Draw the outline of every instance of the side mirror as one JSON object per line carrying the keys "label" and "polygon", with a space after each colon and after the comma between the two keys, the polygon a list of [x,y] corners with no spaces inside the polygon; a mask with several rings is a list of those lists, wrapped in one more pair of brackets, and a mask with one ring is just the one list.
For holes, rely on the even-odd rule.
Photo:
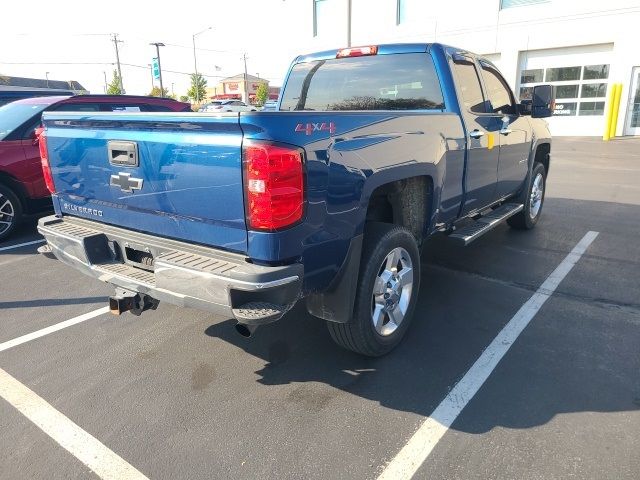
{"label": "side mirror", "polygon": [[532,100],[528,99],[530,100],[522,100],[519,105],[519,111],[520,115],[531,115],[532,113]]}
{"label": "side mirror", "polygon": [[532,101],[532,112],[531,114],[533,118],[544,118],[552,116],[555,105],[555,87],[551,85],[538,85],[533,88]]}

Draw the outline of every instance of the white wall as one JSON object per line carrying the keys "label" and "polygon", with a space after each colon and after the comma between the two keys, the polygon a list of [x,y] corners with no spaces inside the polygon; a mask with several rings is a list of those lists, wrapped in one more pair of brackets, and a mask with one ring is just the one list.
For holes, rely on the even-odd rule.
{"label": "white wall", "polygon": [[[640,27],[640,0],[609,0],[605,3],[594,0],[552,0],[547,3],[499,10],[500,0],[467,0],[423,1],[406,24],[396,25],[396,0],[352,0],[352,45],[404,42],[440,42],[491,56],[514,89],[518,86],[518,73],[524,52],[603,44],[611,44],[609,84],[622,83],[623,87],[617,134],[622,135],[629,93],[632,67],[640,64],[640,46],[636,32]],[[308,50],[319,50],[347,46],[346,24],[347,0],[325,0],[335,3],[335,18],[333,28],[316,38],[312,37],[311,18],[309,24]],[[586,127],[575,129],[575,135],[587,128],[582,134],[601,135],[604,129],[604,117],[594,117],[585,123]],[[552,119],[559,134],[563,134],[556,119]]]}

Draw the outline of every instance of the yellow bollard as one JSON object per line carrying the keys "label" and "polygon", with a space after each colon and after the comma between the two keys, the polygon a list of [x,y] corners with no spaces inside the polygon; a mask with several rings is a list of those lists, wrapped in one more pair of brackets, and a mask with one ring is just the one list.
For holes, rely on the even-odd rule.
{"label": "yellow bollard", "polygon": [[622,84],[615,84],[614,97],[612,115],[609,133],[609,138],[615,138],[616,134],[617,125],[621,96],[622,88]]}
{"label": "yellow bollard", "polygon": [[611,121],[613,113],[613,108],[615,97],[615,92],[616,88],[615,84],[611,84],[609,94],[609,99],[608,106],[606,114],[605,123],[605,127],[603,137],[603,141],[608,141],[610,138],[610,129]]}

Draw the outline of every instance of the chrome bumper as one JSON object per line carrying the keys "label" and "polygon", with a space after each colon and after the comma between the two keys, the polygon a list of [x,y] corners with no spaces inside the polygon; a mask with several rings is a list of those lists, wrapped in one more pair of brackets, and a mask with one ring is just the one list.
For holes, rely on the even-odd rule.
{"label": "chrome bumper", "polygon": [[[272,316],[262,319],[258,317],[249,321],[239,313],[248,304],[262,302],[281,307],[283,315],[299,299],[304,267],[300,264],[273,267],[251,264],[244,256],[128,230],[78,218],[49,216],[39,219],[38,230],[45,238],[56,258],[90,276],[130,291],[141,293],[175,305],[196,308],[235,318],[244,323],[253,324],[267,323],[279,319]],[[140,268],[127,258],[125,248],[146,252],[153,256],[153,270]]]}

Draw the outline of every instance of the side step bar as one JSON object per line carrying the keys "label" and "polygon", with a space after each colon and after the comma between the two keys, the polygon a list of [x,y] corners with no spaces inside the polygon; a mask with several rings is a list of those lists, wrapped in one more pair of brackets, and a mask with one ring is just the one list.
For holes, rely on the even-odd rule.
{"label": "side step bar", "polygon": [[486,215],[481,217],[469,225],[457,230],[448,237],[459,244],[466,246],[476,239],[494,228],[507,219],[523,210],[524,205],[520,204],[508,203],[497,208]]}

